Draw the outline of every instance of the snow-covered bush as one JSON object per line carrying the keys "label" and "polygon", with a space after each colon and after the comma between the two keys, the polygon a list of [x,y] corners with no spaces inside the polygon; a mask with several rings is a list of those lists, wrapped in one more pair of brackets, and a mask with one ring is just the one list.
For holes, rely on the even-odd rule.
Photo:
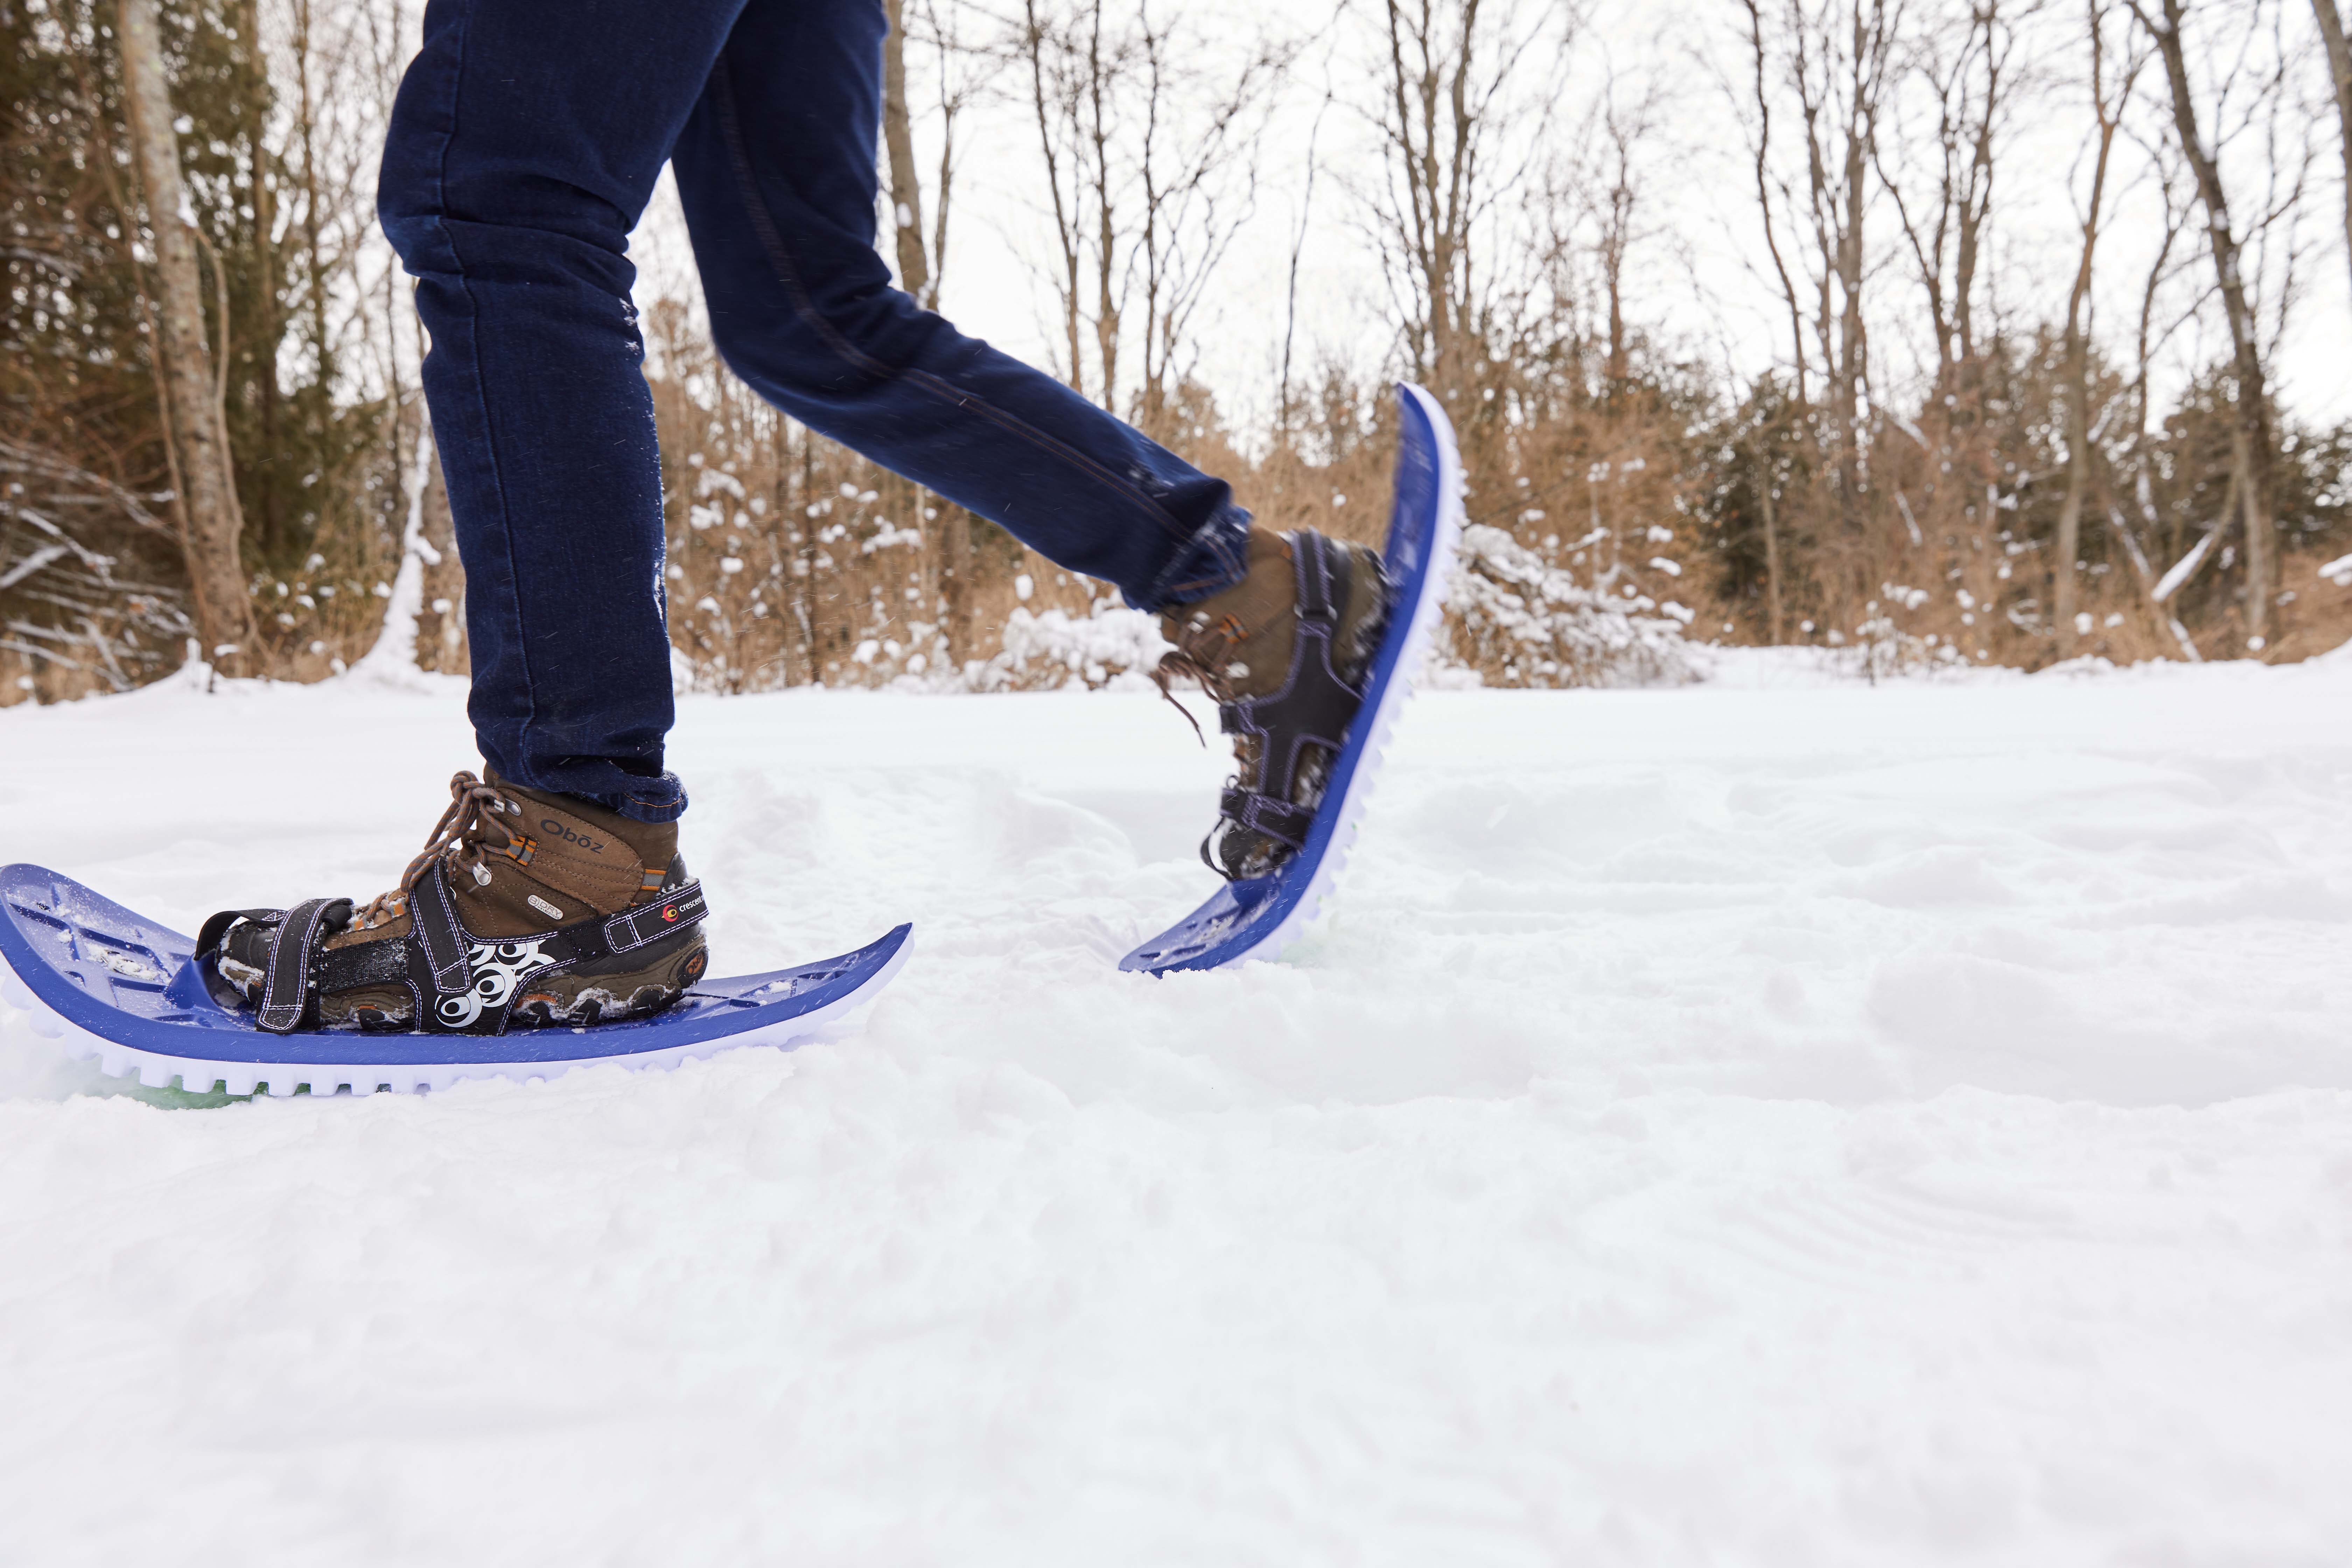
{"label": "snow-covered bush", "polygon": [[1075,617],[1058,607],[1035,615],[1024,607],[1013,609],[1004,626],[1002,653],[987,662],[967,665],[965,685],[978,690],[1043,689],[1081,684],[1089,689],[1140,687],[1170,647],[1160,634],[1159,617],[1104,601],[1091,616]]}
{"label": "snow-covered bush", "polygon": [[1935,634],[1921,635],[1903,629],[1894,617],[1896,609],[1916,609],[1927,597],[1925,592],[1890,585],[1884,587],[1889,600],[1867,603],[1867,617],[1857,628],[1850,644],[1832,631],[1829,652],[1834,664],[1848,673],[1874,683],[1877,679],[1930,675],[1949,669],[1969,668],[1968,661],[1952,644]]}
{"label": "snow-covered bush", "polygon": [[1444,654],[1489,684],[1508,687],[1635,686],[1685,683],[1696,678],[1683,631],[1689,613],[1640,595],[1620,598],[1580,584],[1568,572],[1551,566],[1499,528],[1475,524],[1465,529],[1448,598]]}

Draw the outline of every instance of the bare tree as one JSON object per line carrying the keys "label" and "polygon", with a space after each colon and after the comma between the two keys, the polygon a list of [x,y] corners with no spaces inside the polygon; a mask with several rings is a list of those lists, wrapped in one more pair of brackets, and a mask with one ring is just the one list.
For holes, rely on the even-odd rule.
{"label": "bare tree", "polygon": [[[1003,56],[968,42],[962,33],[962,0],[889,0],[889,32],[886,42],[883,125],[893,207],[893,238],[902,287],[927,309],[938,309],[946,261],[951,204],[959,156],[958,127],[969,105],[987,91]],[[940,152],[927,201],[918,163],[907,47],[918,42],[927,47],[935,95],[929,111],[940,139]],[[929,234],[925,232],[925,212],[931,214]]]}
{"label": "bare tree", "polygon": [[[1805,340],[1802,300],[1781,247],[1774,219],[1776,205],[1787,205],[1790,199],[1786,185],[1777,179],[1772,167],[1772,89],[1767,79],[1770,56],[1766,40],[1762,0],[1742,0],[1748,21],[1752,76],[1751,88],[1757,117],[1751,148],[1756,192],[1767,247],[1790,321],[1794,397],[1801,405],[1807,398]],[[1775,608],[1773,642],[1780,641]]]}
{"label": "bare tree", "polygon": [[2313,0],[2314,9],[2324,42],[2334,99],[2338,113],[2339,130],[2346,171],[2345,195],[2345,225],[2347,264],[2352,264],[2352,47],[2348,47],[2341,17],[2334,0]]}
{"label": "bare tree", "polygon": [[1129,265],[1141,289],[1141,355],[1137,416],[1145,432],[1165,439],[1181,355],[1213,273],[1255,203],[1255,132],[1262,126],[1273,87],[1296,52],[1271,39],[1260,39],[1232,73],[1212,73],[1184,65],[1186,57],[1199,54],[1198,39],[1187,39],[1178,23],[1154,19],[1148,0],[1138,5],[1138,50],[1143,114],[1131,152],[1139,217]]}
{"label": "bare tree", "polygon": [[1894,74],[1894,51],[1903,0],[1785,0],[1770,28],[1759,5],[1748,11],[1759,103],[1769,95],[1784,92],[1793,101],[1801,134],[1801,192],[1785,174],[1759,179],[1767,209],[1779,198],[1799,239],[1797,262],[1811,300],[1811,327],[1828,394],[1829,436],[1840,519],[1846,536],[1859,532],[1864,462],[1861,415],[1870,361],[1864,299],[1867,269],[1866,226],[1880,116]]}
{"label": "bare tree", "polygon": [[239,517],[220,391],[206,335],[205,305],[194,243],[194,226],[182,179],[173,113],[164,74],[156,0],[121,0],[119,34],[133,147],[155,250],[156,299],[167,420],[184,490],[185,547],[195,620],[208,658],[226,665],[253,641],[251,608],[238,554]]}
{"label": "bare tree", "polygon": [[1497,0],[1383,0],[1385,72],[1380,88],[1386,101],[1377,122],[1387,156],[1388,184],[1378,203],[1385,259],[1402,292],[1409,342],[1421,371],[1441,398],[1456,403],[1473,384],[1486,279],[1476,263],[1475,235],[1500,195],[1516,187],[1527,160],[1490,172],[1489,161],[1510,156],[1506,144],[1517,74],[1541,40],[1551,39],[1564,56],[1580,18],[1574,10],[1538,11]]}
{"label": "bare tree", "polygon": [[[1934,147],[1937,162],[1929,207],[1916,216],[1898,174],[1888,167],[1885,142],[1874,144],[1872,152],[1927,294],[1937,353],[1937,387],[1948,392],[1960,384],[1962,366],[1973,363],[1979,352],[1974,309],[1987,226],[1992,210],[1996,140],[2019,79],[2010,65],[2018,42],[2019,15],[2004,10],[2000,0],[1972,0],[1951,44],[1942,27],[1920,29],[1913,70],[1927,85],[1936,110],[1934,136],[1901,139]],[[2030,15],[2031,4],[2017,9]]]}
{"label": "bare tree", "polygon": [[[1030,102],[1045,171],[1056,255],[1052,275],[1071,385],[1162,436],[1192,321],[1255,194],[1255,137],[1280,72],[1296,52],[1265,37],[1244,42],[1232,64],[1195,64],[1218,58],[1181,17],[1163,19],[1146,0],[1114,14],[1104,0],[1078,0],[1058,14],[1026,0],[1016,49],[1029,79]],[[1139,352],[1140,368],[1122,372],[1130,342]]]}
{"label": "bare tree", "polygon": [[[1087,184],[1084,163],[1083,109],[1086,99],[1083,80],[1073,81],[1067,59],[1075,52],[1059,20],[1042,10],[1037,0],[1024,0],[1018,47],[1029,78],[1031,104],[1045,166],[1059,266],[1052,280],[1062,316],[1066,353],[1065,378],[1075,391],[1085,392],[1085,371],[1081,343],[1081,321],[1084,311],[1084,218],[1081,205]],[[1102,66],[1098,46],[1084,57],[1097,73]],[[1091,6],[1093,19],[1099,24],[1100,0]],[[1103,400],[1107,405],[1111,392],[1106,381]]]}
{"label": "bare tree", "polygon": [[2078,264],[2069,297],[2064,331],[2067,486],[2056,529],[2053,593],[2053,620],[2061,646],[2071,647],[2075,637],[2077,608],[2076,560],[2081,549],[2081,521],[2091,483],[2090,384],[2087,314],[2113,150],[2124,107],[2145,56],[2128,53],[2111,98],[2107,89],[2108,64],[2105,31],[2106,7],[2103,0],[2086,0],[2090,99],[2095,126],[2090,189],[2078,220],[2081,237]]}
{"label": "bare tree", "polygon": [[1634,244],[1646,234],[1638,218],[1643,194],[1639,155],[1654,132],[1665,105],[1665,95],[1654,79],[1629,101],[1620,98],[1617,73],[1612,71],[1599,112],[1598,134],[1592,138],[1598,156],[1594,177],[1584,183],[1582,205],[1593,234],[1593,259],[1598,268],[1605,317],[1602,384],[1611,395],[1622,391],[1631,373],[1626,309],[1627,261]]}
{"label": "bare tree", "polygon": [[888,27],[884,45],[884,89],[882,119],[894,212],[895,247],[902,289],[927,306],[935,299],[923,237],[922,196],[916,171],[914,145],[908,102],[905,45],[904,0],[887,0]]}
{"label": "bare tree", "polygon": [[1310,128],[1304,157],[1305,179],[1297,222],[1292,233],[1286,279],[1286,308],[1278,372],[1275,439],[1277,447],[1287,451],[1293,439],[1292,364],[1297,333],[1300,262],[1306,246],[1318,167],[1317,151],[1324,118],[1337,96],[1327,81],[1324,95]]}
{"label": "bare tree", "polygon": [[2267,377],[2259,331],[2242,270],[2242,243],[2233,227],[2216,153],[2201,137],[2182,37],[2183,0],[2160,0],[2160,16],[2151,17],[2142,0],[2126,0],[2153,41],[2165,66],[2179,144],[2192,171],[2206,217],[2207,235],[2231,343],[2237,418],[2232,442],[2232,462],[2247,538],[2245,601],[2248,646],[2258,651],[2266,645],[2273,576],[2274,500]]}

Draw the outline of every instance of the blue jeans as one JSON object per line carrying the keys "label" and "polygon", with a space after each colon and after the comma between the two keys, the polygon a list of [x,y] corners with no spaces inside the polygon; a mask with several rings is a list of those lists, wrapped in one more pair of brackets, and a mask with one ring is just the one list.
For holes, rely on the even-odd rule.
{"label": "blue jeans", "polygon": [[379,216],[409,272],[432,345],[423,373],[465,571],[473,676],[469,711],[484,759],[511,783],[582,795],[642,821],[675,819],[687,799],[662,751],[674,715],[663,582],[664,528],[656,434],[625,249],[665,161],[674,164],[718,348],[735,374],[793,418],[989,519],[1064,567],[1109,581],[1147,611],[1202,597],[1239,579],[1248,520],[1223,481],[1203,475],[1051,378],[959,331],[894,288],[875,247],[877,137],[886,17],[880,0],[430,0],[422,48],[399,87],[380,179]]}

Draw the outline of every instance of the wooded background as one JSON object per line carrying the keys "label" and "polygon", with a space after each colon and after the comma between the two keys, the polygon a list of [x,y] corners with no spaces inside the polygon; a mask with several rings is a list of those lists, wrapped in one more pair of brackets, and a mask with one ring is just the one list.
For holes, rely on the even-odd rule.
{"label": "wooded background", "polygon": [[[1461,434],[1476,524],[1452,652],[1492,684],[1554,684],[1654,677],[1673,638],[1839,647],[1881,668],[1963,661],[2038,667],[2073,657],[2299,659],[2352,636],[2352,428],[2281,400],[2279,362],[2352,290],[2352,70],[2335,0],[1706,0],[1629,48],[1574,5],[1524,0],[1385,0],[1219,12],[1158,0],[890,0],[879,243],[908,289],[955,316],[960,278],[1019,279],[1053,373],[1234,487],[1265,523],[1377,538],[1385,522],[1391,378],[1417,378],[1443,397]],[[1,125],[0,703],[127,689],[201,655],[224,673],[311,680],[373,658],[462,671],[464,589],[416,382],[422,334],[372,211],[383,125],[419,15],[391,0],[0,0],[7,120]],[[718,364],[689,285],[672,282],[643,311],[667,478],[671,626],[684,677],[722,691],[819,682],[997,686],[1106,677],[1149,654],[1101,585],[1069,578],[991,525],[782,419]],[[1321,298],[1342,261],[1365,283],[1344,300]]]}

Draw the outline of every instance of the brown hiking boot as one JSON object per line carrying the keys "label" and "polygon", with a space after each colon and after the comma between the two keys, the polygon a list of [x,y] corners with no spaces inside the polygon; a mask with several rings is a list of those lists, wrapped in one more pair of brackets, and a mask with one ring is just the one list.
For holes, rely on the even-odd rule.
{"label": "brown hiking boot", "polygon": [[320,1025],[496,1034],[513,1025],[583,1025],[638,1016],[666,1007],[705,973],[702,895],[676,852],[677,824],[642,824],[579,799],[457,773],[451,781],[452,804],[395,889],[355,910],[349,900],[312,900],[289,910],[227,911],[207,922],[199,952],[215,952],[215,971],[237,997],[258,1008],[260,1026],[277,1032]]}
{"label": "brown hiking boot", "polygon": [[1202,844],[1202,861],[1231,880],[1265,875],[1303,847],[1331,766],[1363,698],[1365,675],[1387,624],[1391,595],[1379,555],[1369,548],[1304,531],[1281,536],[1255,528],[1248,536],[1244,579],[1208,599],[1175,607],[1163,616],[1163,632],[1176,650],[1164,657],[1155,676],[1164,695],[1172,678],[1192,677],[1218,704],[1222,731],[1234,736],[1238,772],[1223,791],[1220,820]]}

